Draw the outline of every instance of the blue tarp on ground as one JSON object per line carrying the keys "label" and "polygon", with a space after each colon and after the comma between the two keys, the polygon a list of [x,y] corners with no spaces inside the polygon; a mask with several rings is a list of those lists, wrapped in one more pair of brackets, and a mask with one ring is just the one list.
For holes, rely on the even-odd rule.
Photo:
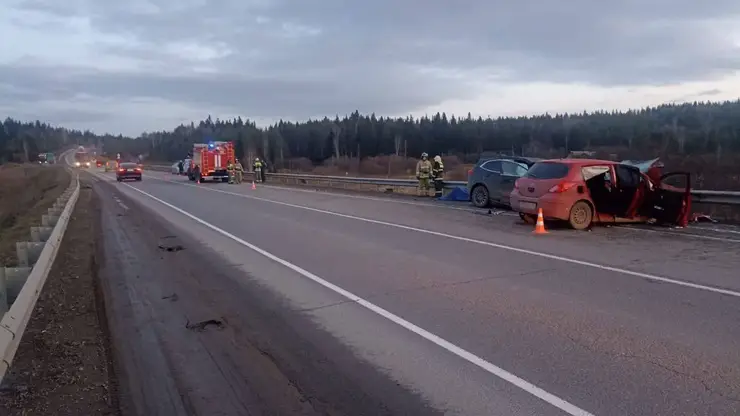
{"label": "blue tarp on ground", "polygon": [[469,195],[466,188],[461,186],[454,189],[449,193],[437,199],[444,201],[469,201],[470,199]]}

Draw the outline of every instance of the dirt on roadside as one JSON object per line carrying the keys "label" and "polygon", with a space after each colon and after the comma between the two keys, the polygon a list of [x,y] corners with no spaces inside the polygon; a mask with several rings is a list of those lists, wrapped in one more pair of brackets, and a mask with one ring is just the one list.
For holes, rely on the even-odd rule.
{"label": "dirt on roadside", "polygon": [[16,266],[15,245],[16,241],[28,241],[30,237],[30,227],[41,225],[41,218],[61,194],[70,185],[70,174],[61,166],[46,166],[30,164],[7,164],[0,171],[0,265],[11,267]]}
{"label": "dirt on roadside", "polygon": [[79,199],[50,274],[41,294],[11,367],[0,389],[0,415],[15,416],[40,415],[80,416],[119,415],[115,380],[108,338],[107,321],[97,278],[98,263],[96,241],[100,211],[98,201],[89,185],[83,183]]}

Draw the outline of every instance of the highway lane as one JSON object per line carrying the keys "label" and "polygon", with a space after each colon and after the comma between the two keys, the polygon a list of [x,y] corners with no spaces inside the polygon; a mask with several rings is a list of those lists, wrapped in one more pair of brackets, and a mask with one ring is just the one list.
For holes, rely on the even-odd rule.
{"label": "highway lane", "polygon": [[[274,415],[348,415],[441,414],[418,397],[367,364],[355,358],[352,352],[258,284],[248,271],[258,271],[302,296],[304,308],[313,308],[338,302],[339,296],[319,292],[315,286],[294,278],[291,272],[258,255],[235,249],[234,244],[203,227],[182,221],[162,221],[160,215],[171,216],[162,206],[128,198],[105,180],[94,180],[93,188],[101,201],[99,246],[100,279],[104,294],[123,415],[149,416]],[[219,320],[223,326],[198,326],[197,322]]]}
{"label": "highway lane", "polygon": [[[636,239],[634,231],[608,229],[587,233],[554,232],[546,237],[535,237],[511,220],[486,217],[462,211],[320,194],[314,195],[260,187],[256,191],[221,184],[190,186],[148,178],[131,186],[178,207],[366,299],[535,384],[559,398],[595,414],[736,414],[740,387],[737,319],[740,315],[738,298],[705,290],[655,282],[614,270],[573,263],[572,258],[718,286],[733,287],[732,269],[737,267],[736,246],[720,241],[683,240],[648,234]],[[543,401],[463,362],[437,346],[422,342],[359,312],[343,324],[331,320],[357,305],[336,300],[309,312],[323,326],[391,376],[441,409],[457,408],[464,414],[562,414],[552,406],[542,408]],[[428,228],[478,241],[464,241],[310,210],[297,206],[322,209],[414,227]],[[252,271],[293,303],[301,303],[304,294],[272,279],[275,266]],[[436,371],[436,385],[428,372],[411,361],[388,358],[389,344],[418,356]],[[123,184],[120,190],[131,199],[153,207],[157,203]],[[218,246],[238,257],[246,255],[233,242]],[[503,243],[530,253],[483,245],[479,241]],[[544,258],[531,253],[550,253],[561,258]],[[693,245],[705,258],[687,252]],[[632,237],[616,238],[621,233]]]}

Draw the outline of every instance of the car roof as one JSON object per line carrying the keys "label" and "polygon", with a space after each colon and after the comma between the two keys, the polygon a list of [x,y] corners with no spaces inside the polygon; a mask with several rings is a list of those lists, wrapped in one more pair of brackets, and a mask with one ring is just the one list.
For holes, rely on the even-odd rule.
{"label": "car roof", "polygon": [[476,164],[481,164],[490,161],[512,161],[518,163],[529,164],[533,164],[537,162],[543,160],[538,158],[523,157],[517,156],[503,156],[501,157],[496,157],[480,158]]}
{"label": "car roof", "polygon": [[548,159],[537,161],[544,163],[558,163],[574,165],[584,165],[582,166],[591,165],[616,165],[621,163],[615,161],[594,159],[582,159],[566,158],[561,159]]}

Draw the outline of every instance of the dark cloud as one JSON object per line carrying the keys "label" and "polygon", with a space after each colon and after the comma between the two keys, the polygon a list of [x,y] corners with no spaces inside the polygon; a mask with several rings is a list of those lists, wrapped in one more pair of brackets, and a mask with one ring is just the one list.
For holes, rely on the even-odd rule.
{"label": "dark cloud", "polygon": [[[740,70],[740,54],[721,28],[740,14],[740,1],[643,0],[546,2],[530,0],[464,0],[453,2],[437,0],[315,1],[281,0],[133,0],[126,2],[107,0],[25,0],[21,7],[28,11],[48,13],[62,18],[83,17],[95,31],[128,39],[130,43],[100,44],[100,55],[138,61],[141,71],[95,70],[82,61],[54,67],[25,64],[7,64],[0,67],[0,80],[10,80],[27,95],[17,99],[34,99],[35,95],[61,100],[79,94],[124,100],[134,97],[155,97],[203,109],[219,108],[254,117],[275,118],[301,118],[360,110],[391,114],[405,113],[435,106],[447,100],[476,97],[484,78],[506,83],[542,81],[616,86],[660,85],[712,79]],[[206,66],[200,74],[194,70]]]}

